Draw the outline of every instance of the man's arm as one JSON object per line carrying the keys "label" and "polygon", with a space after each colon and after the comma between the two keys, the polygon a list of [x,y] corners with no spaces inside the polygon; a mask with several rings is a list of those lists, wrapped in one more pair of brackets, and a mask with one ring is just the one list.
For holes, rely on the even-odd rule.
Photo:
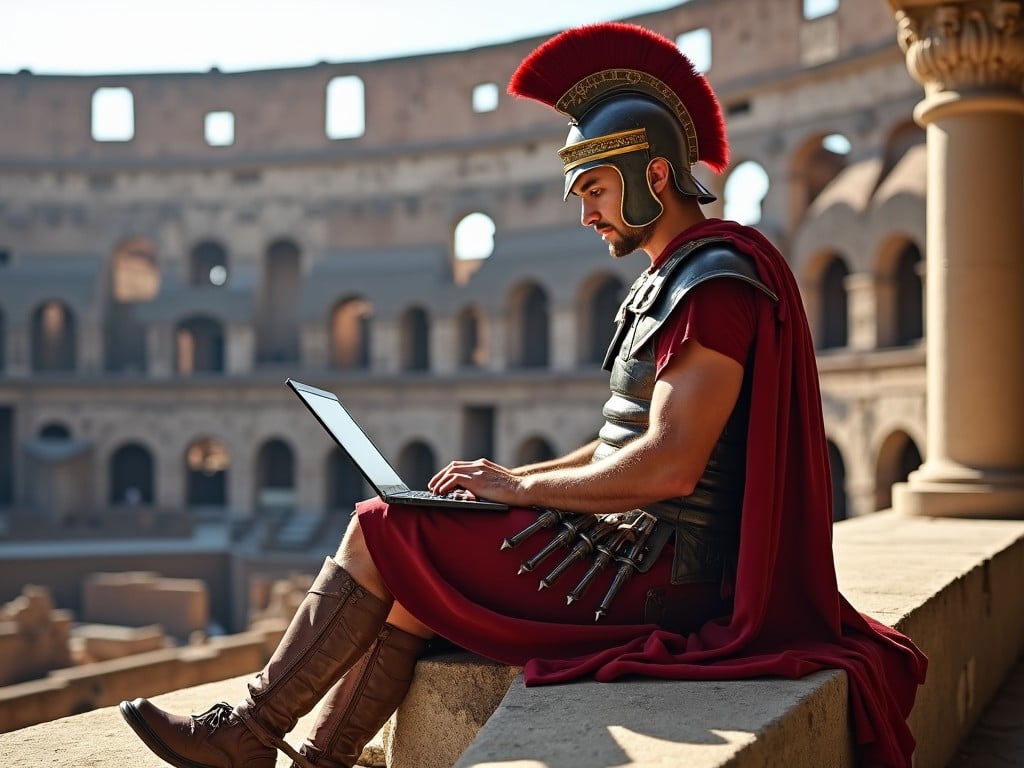
{"label": "man's arm", "polygon": [[443,494],[461,488],[475,496],[519,506],[541,506],[596,513],[619,512],[691,493],[705,468],[711,452],[732,411],[742,386],[743,368],[736,360],[689,340],[662,371],[654,388],[648,431],[600,461],[534,473],[523,476],[487,460],[451,463],[431,480],[430,489]]}
{"label": "man's arm", "polygon": [[518,467],[508,470],[513,474],[520,477],[559,469],[584,465],[590,463],[594,453],[601,441],[596,439],[561,457]]}

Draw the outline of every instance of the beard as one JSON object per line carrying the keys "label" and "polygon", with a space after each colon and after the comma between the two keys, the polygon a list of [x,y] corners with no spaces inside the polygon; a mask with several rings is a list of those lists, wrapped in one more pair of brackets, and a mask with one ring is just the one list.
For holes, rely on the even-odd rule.
{"label": "beard", "polygon": [[656,226],[653,222],[642,227],[635,227],[624,225],[620,228],[609,224],[617,237],[608,239],[608,248],[610,255],[614,258],[621,258],[632,253],[642,246],[649,239]]}

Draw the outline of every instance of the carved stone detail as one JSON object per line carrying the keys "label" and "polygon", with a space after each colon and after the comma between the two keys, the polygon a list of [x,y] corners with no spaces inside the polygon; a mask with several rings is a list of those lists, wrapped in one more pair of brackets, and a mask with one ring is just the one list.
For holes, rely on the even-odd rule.
{"label": "carved stone detail", "polygon": [[[943,91],[971,89],[1002,90],[1024,93],[1024,35],[1022,31],[1022,3],[1014,0],[969,0],[961,3],[940,2],[933,5],[901,8],[896,11],[899,44],[906,54],[908,71],[931,95]],[[903,4],[897,1],[891,3],[897,7]]]}

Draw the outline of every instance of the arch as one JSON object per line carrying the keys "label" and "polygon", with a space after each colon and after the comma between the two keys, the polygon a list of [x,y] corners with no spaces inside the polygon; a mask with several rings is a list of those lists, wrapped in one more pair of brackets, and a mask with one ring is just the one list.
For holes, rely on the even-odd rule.
{"label": "arch", "polygon": [[922,463],[922,456],[914,440],[903,430],[895,430],[884,439],[879,450],[875,471],[875,510],[887,509],[892,506],[892,487],[894,483],[905,482],[911,472],[917,469]]}
{"label": "arch", "polygon": [[77,341],[75,316],[67,305],[59,300],[51,299],[38,306],[32,315],[31,330],[31,352],[32,370],[37,373],[70,372],[75,371]]}
{"label": "arch", "polygon": [[257,507],[261,509],[289,510],[295,507],[295,461],[293,448],[280,438],[273,438],[265,441],[259,448],[256,458],[255,486]]}
{"label": "arch", "polygon": [[793,152],[789,164],[789,201],[790,205],[789,228],[794,230],[815,199],[848,165],[848,157],[846,153],[835,151],[838,142],[834,137],[844,136],[833,131],[820,131],[805,138]]}
{"label": "arch", "polygon": [[222,507],[227,505],[227,482],[230,463],[230,454],[225,444],[219,439],[208,437],[201,437],[192,442],[186,450],[184,459],[186,480],[186,504],[191,507],[204,506]]}
{"label": "arch", "polygon": [[115,450],[111,456],[108,469],[109,479],[109,504],[114,505],[153,505],[155,497],[154,461],[151,451],[141,443],[131,442],[122,445]]}
{"label": "arch", "polygon": [[625,285],[617,276],[604,274],[590,278],[583,286],[580,292],[579,305],[581,314],[579,336],[582,342],[580,346],[581,363],[601,365],[615,329],[614,319],[625,294]]}
{"label": "arch", "polygon": [[523,466],[551,460],[557,457],[557,453],[548,440],[541,436],[531,436],[522,442],[516,452],[516,466]]}
{"label": "arch", "polygon": [[833,441],[827,439],[827,447],[831,476],[833,509],[832,520],[837,521],[847,519],[849,511],[846,483],[846,470],[841,451]]}
{"label": "arch", "polygon": [[550,331],[549,302],[546,292],[535,282],[524,282],[515,287],[510,295],[509,330],[509,359],[513,367],[524,368],[546,368],[549,364]]}
{"label": "arch", "polygon": [[331,367],[343,369],[368,369],[370,365],[370,340],[373,306],[371,302],[361,297],[352,297],[343,300],[336,304],[331,314],[329,331]]}
{"label": "arch", "polygon": [[429,481],[437,471],[437,464],[434,451],[426,442],[415,440],[408,443],[401,449],[398,459],[398,471],[401,477],[413,488],[426,488]]}
{"label": "arch", "polygon": [[72,430],[68,425],[62,422],[51,421],[41,425],[37,432],[37,436],[41,439],[48,440],[66,440],[72,438]]}
{"label": "arch", "polygon": [[256,346],[257,364],[293,363],[299,360],[299,331],[297,311],[301,278],[301,252],[297,244],[291,239],[283,238],[272,242],[265,253],[259,308],[255,319],[257,341]]}
{"label": "arch", "polygon": [[336,445],[326,458],[326,476],[327,486],[326,491],[327,509],[332,512],[339,511],[351,513],[356,503],[372,495],[359,469],[344,451]]}
{"label": "arch", "polygon": [[818,286],[820,305],[819,327],[820,331],[818,348],[822,350],[846,348],[848,342],[848,304],[846,286],[846,279],[850,273],[844,258],[833,254],[823,269]]}
{"label": "arch", "polygon": [[495,221],[486,212],[474,211],[462,217],[453,228],[452,239],[452,251],[454,255],[453,274],[456,285],[465,285],[486,259],[493,255],[496,229]]}
{"label": "arch", "polygon": [[895,340],[898,345],[907,345],[915,343],[924,337],[924,290],[923,281],[919,270],[922,264],[922,255],[916,244],[911,242],[906,244],[898,257],[894,274],[896,307]]}
{"label": "arch", "polygon": [[224,246],[213,240],[206,240],[198,243],[191,249],[189,263],[189,285],[196,287],[219,287],[226,284],[228,277],[228,255]]}
{"label": "arch", "polygon": [[422,372],[428,371],[430,367],[430,321],[426,310],[421,307],[411,307],[404,312],[399,322],[400,352],[400,366],[402,370]]}
{"label": "arch", "polygon": [[741,224],[754,225],[762,220],[762,205],[770,187],[769,176],[761,164],[752,160],[746,160],[735,166],[729,173],[724,185],[724,216]]}
{"label": "arch", "polygon": [[913,147],[926,144],[926,131],[912,119],[908,119],[894,125],[889,131],[885,139],[884,152],[883,179]]}
{"label": "arch", "polygon": [[136,306],[140,303],[151,300],[160,292],[161,277],[157,262],[157,249],[152,240],[143,236],[131,236],[122,240],[114,249],[111,259],[110,282],[110,302],[106,312],[104,327],[104,340],[105,370],[112,372],[129,371],[140,372],[146,369],[145,324],[138,319]]}
{"label": "arch", "polygon": [[485,367],[490,355],[489,348],[489,329],[486,322],[486,317],[481,309],[475,306],[469,306],[462,309],[456,317],[457,351],[459,367],[480,368]]}
{"label": "arch", "polygon": [[225,348],[224,333],[220,322],[212,318],[200,316],[195,316],[181,321],[177,326],[175,332],[175,372],[183,376],[208,373],[223,373],[225,366],[224,352]]}

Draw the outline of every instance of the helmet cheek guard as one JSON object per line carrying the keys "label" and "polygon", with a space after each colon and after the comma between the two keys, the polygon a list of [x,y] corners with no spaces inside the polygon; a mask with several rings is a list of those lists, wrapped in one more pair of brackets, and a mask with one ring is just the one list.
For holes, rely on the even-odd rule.
{"label": "helmet cheek guard", "polygon": [[634,227],[646,226],[656,220],[665,209],[651,187],[647,171],[651,159],[662,158],[671,166],[673,182],[681,194],[698,197],[701,203],[713,202],[716,198],[689,173],[687,139],[673,114],[656,101],[644,95],[618,93],[615,98],[602,101],[592,106],[571,128],[564,147],[559,151],[565,175],[564,199],[568,197],[577,178],[585,171],[602,166],[614,166],[623,180],[622,219],[628,225]]}

